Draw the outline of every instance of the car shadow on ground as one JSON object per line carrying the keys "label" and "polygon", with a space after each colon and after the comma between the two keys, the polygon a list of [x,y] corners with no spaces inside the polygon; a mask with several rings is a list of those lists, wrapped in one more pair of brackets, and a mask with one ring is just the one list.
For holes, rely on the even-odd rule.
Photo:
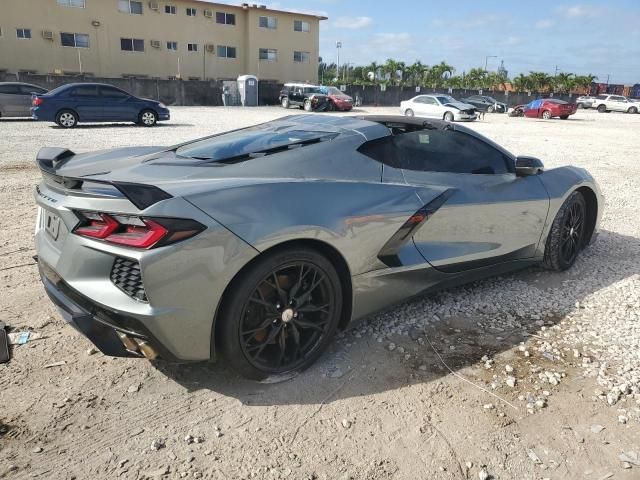
{"label": "car shadow on ground", "polygon": [[[180,365],[156,362],[155,366],[162,373],[190,391],[209,390],[235,398],[246,405],[323,404],[346,398],[374,394],[419,383],[427,383],[481,362],[483,356],[492,356],[509,350],[530,339],[541,335],[542,327],[551,327],[559,322],[587,297],[616,283],[639,273],[640,239],[604,230],[596,243],[586,248],[572,269],[560,273],[547,271],[536,267],[428,296],[419,297],[363,320],[337,338],[319,361],[308,370],[290,379],[278,379],[272,384],[246,380],[233,373],[224,362]],[[406,336],[393,334],[379,343],[371,334],[361,331],[368,325],[377,330],[401,316],[403,321],[431,319],[433,304],[442,294],[454,299],[457,293],[468,295],[470,290],[482,295],[484,290],[511,292],[519,297],[523,296],[544,301],[550,289],[559,289],[566,300],[555,315],[542,319],[534,315],[516,315],[512,305],[509,314],[515,315],[515,323],[509,328],[502,324],[492,327],[486,315],[454,316],[431,322]],[[495,317],[506,314],[498,305]],[[389,342],[394,342],[397,348],[389,350]]]}
{"label": "car shadow on ground", "polygon": [[[161,128],[190,127],[194,127],[194,124],[176,123],[159,123],[152,127],[147,127],[132,123],[114,123],[110,124],[80,124],[72,128],[72,130],[88,130],[103,129],[126,128],[148,128],[152,129]],[[57,125],[51,125],[49,128],[56,130],[70,130]]]}
{"label": "car shadow on ground", "polygon": [[29,117],[12,118],[8,118],[0,117],[0,122],[12,123],[25,122],[33,122],[36,121]]}

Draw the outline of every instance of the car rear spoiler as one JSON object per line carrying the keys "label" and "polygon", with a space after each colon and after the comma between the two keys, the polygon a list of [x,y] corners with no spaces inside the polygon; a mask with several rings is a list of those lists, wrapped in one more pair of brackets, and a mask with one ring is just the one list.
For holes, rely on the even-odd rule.
{"label": "car rear spoiler", "polygon": [[89,178],[70,177],[59,175],[55,171],[76,154],[68,149],[57,147],[44,147],[39,150],[36,161],[45,178],[45,181],[51,182],[64,189],[69,190],[73,190],[80,189],[84,182],[88,182],[113,186],[139,209],[143,210],[159,202],[173,197],[168,193],[155,186],[128,182],[112,181]]}

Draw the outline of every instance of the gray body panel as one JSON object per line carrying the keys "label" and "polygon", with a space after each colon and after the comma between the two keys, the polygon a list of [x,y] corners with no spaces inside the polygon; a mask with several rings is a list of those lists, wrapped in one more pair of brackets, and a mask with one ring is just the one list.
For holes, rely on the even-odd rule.
{"label": "gray body panel", "polygon": [[[16,82],[0,82],[0,117],[31,117],[32,91],[41,94],[46,92],[46,90],[34,85]],[[7,89],[12,89],[15,93],[7,93]]]}
{"label": "gray body panel", "polygon": [[[335,139],[223,166],[175,158],[175,148],[143,147],[72,156],[55,167],[55,176],[107,182],[129,182],[153,185],[173,196],[140,210],[120,192],[108,185],[83,191],[65,189],[45,179],[34,194],[41,209],[59,214],[64,224],[56,241],[41,227],[37,229],[36,244],[39,256],[79,293],[108,308],[137,318],[179,360],[203,360],[213,356],[212,333],[220,302],[230,281],[259,254],[291,241],[316,242],[334,250],[346,263],[352,288],[351,319],[358,318],[420,293],[523,267],[541,260],[549,227],[563,201],[575,188],[591,188],[601,205],[599,189],[586,171],[570,167],[551,170],[536,176],[458,174],[404,171],[376,161],[357,151],[364,142],[390,135],[389,128],[379,123],[351,117],[293,116],[272,123],[337,132]],[[72,210],[87,210],[195,219],[208,228],[201,235],[174,245],[141,251],[68,234],[79,220]],[[115,256],[139,260],[149,303],[139,303],[115,287],[108,277]],[[393,265],[380,254],[411,216],[444,195],[446,199],[412,235],[398,244]],[[467,128],[463,130],[500,148]]]}

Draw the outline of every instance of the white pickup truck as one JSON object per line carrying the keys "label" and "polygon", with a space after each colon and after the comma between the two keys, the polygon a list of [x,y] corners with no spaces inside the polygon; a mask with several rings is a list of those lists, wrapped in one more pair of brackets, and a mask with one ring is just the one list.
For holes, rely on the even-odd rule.
{"label": "white pickup truck", "polygon": [[638,113],[640,110],[640,102],[632,100],[620,95],[614,95],[605,94],[601,95],[598,95],[591,107],[596,109],[601,113],[615,111],[630,113]]}

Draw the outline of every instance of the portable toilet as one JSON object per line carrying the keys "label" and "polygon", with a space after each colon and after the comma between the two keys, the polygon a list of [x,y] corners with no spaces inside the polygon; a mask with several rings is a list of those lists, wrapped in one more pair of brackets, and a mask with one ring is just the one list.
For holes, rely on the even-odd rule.
{"label": "portable toilet", "polygon": [[240,94],[241,106],[258,106],[258,80],[256,76],[250,75],[243,75],[238,77],[237,81],[238,85],[238,89]]}

